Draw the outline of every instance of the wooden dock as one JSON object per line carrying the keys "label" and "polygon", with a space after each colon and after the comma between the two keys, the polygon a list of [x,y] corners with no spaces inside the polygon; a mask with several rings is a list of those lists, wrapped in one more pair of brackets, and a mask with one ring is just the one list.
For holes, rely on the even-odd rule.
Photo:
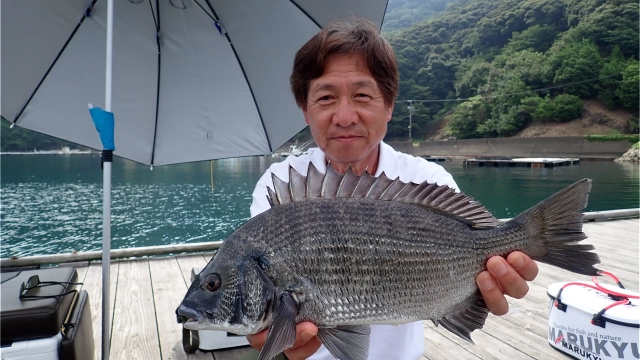
{"label": "wooden dock", "polygon": [[466,166],[493,167],[521,167],[544,168],[573,165],[579,164],[580,159],[576,158],[514,158],[504,159],[482,158],[463,159],[463,165]]}
{"label": "wooden dock", "polygon": [[424,159],[431,162],[445,162],[447,161],[447,157],[441,156],[423,156]]}
{"label": "wooden dock", "polygon": [[[190,284],[190,272],[193,267],[204,267],[210,258],[211,254],[204,254],[114,261],[111,266],[110,310],[112,315],[110,359],[173,359],[206,359],[225,360],[236,359],[248,350],[244,348],[204,353],[200,351],[187,355],[182,348],[182,326],[176,322],[175,311]],[[490,315],[484,328],[472,334],[475,345],[462,340],[441,327],[435,328],[429,320],[424,322],[426,351],[422,359],[567,359],[567,357],[551,348],[547,342],[548,331],[547,322],[549,299],[546,292],[547,287],[554,282],[577,280],[591,281],[589,277],[578,275],[540,263],[540,271],[536,280],[530,283],[530,291],[523,300],[509,300],[511,306],[508,314],[500,317]],[[588,242],[594,244],[602,262],[600,268],[614,272],[628,289],[638,292],[638,252],[639,220],[635,218],[622,220],[590,222],[584,223],[584,231],[589,237]],[[101,264],[92,262],[89,266],[78,267],[79,281],[85,282],[82,288],[89,292],[97,359],[101,358]]]}

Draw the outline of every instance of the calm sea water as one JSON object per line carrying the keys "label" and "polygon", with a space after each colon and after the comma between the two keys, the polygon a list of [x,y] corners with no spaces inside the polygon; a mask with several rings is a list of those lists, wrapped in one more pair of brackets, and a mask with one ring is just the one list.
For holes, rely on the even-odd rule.
{"label": "calm sea water", "polygon": [[[112,195],[112,249],[221,240],[248,219],[253,186],[270,164],[282,158],[253,157],[157,167],[153,169],[117,157],[113,162]],[[2,156],[0,184],[1,257],[67,253],[73,251],[92,251],[101,249],[102,233],[102,177],[99,155],[30,155],[26,156]],[[485,205],[499,218],[512,217],[562,188],[582,178],[588,177],[594,180],[587,211],[595,211],[639,207],[639,168],[637,164],[606,162],[583,162],[578,165],[544,169],[463,167],[461,160],[441,163],[453,175],[461,189]]]}

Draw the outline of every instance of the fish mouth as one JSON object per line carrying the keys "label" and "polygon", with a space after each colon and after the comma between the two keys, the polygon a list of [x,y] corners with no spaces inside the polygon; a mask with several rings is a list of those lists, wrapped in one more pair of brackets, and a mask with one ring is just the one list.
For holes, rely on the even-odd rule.
{"label": "fish mouth", "polygon": [[205,314],[199,311],[190,308],[186,306],[181,304],[176,311],[177,318],[179,323],[184,323],[185,328],[191,329],[195,326],[200,325],[200,319],[202,319]]}
{"label": "fish mouth", "polygon": [[189,318],[183,323],[183,327],[186,329],[191,330],[200,330],[202,327],[201,322],[193,318]]}

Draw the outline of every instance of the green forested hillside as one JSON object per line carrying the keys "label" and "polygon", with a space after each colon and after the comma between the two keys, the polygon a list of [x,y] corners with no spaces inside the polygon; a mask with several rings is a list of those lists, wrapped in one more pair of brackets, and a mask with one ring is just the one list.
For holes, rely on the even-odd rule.
{"label": "green forested hillside", "polygon": [[72,148],[80,148],[80,146],[67,142],[58,139],[53,137],[22,128],[17,126],[12,129],[10,127],[10,122],[2,118],[0,121],[0,151],[7,152],[11,151],[28,152],[36,150],[59,150],[64,146],[68,146]]}
{"label": "green forested hillside", "polygon": [[[510,136],[533,121],[567,121],[578,117],[582,111],[582,98],[598,98],[611,108],[622,107],[638,113],[638,5],[636,1],[624,0],[468,0],[452,5],[442,14],[405,30],[386,35],[398,55],[401,81],[399,100],[431,100],[413,103],[412,138],[420,139],[423,127],[451,109],[448,131],[451,136],[461,138]],[[392,139],[407,139],[409,120],[408,103],[398,102],[387,138]]]}
{"label": "green forested hillside", "polygon": [[457,0],[389,0],[384,18],[382,29],[382,33],[388,33],[408,28],[422,22],[431,17],[445,10],[449,5],[457,2]]}

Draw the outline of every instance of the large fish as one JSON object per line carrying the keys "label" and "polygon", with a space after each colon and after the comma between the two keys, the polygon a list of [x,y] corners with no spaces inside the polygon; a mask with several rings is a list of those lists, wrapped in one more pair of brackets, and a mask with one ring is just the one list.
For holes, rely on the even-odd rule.
{"label": "large fish", "polygon": [[325,176],[311,164],[305,177],[290,167],[289,184],[273,176],[275,191],[268,189],[271,209],[250,219],[227,238],[213,258],[193,282],[176,313],[185,321],[184,327],[193,330],[222,330],[241,335],[254,334],[268,327],[267,339],[259,360],[271,359],[294,343],[296,323],[310,321],[318,326],[320,340],[337,359],[364,360],[368,356],[370,324],[397,324],[429,319],[470,342],[470,332],[483,327],[488,311],[475,282],[476,275],[485,269],[485,262],[493,255],[505,256],[518,249],[536,260],[582,274],[596,275],[599,259],[589,244],[578,244],[586,237],[582,230],[582,211],[586,206],[592,180],[584,179],[564,189],[505,223],[498,220],[481,204],[449,187],[426,183],[405,183],[382,176],[376,178],[366,173],[358,177],[349,169],[345,175],[339,175],[330,165]]}

